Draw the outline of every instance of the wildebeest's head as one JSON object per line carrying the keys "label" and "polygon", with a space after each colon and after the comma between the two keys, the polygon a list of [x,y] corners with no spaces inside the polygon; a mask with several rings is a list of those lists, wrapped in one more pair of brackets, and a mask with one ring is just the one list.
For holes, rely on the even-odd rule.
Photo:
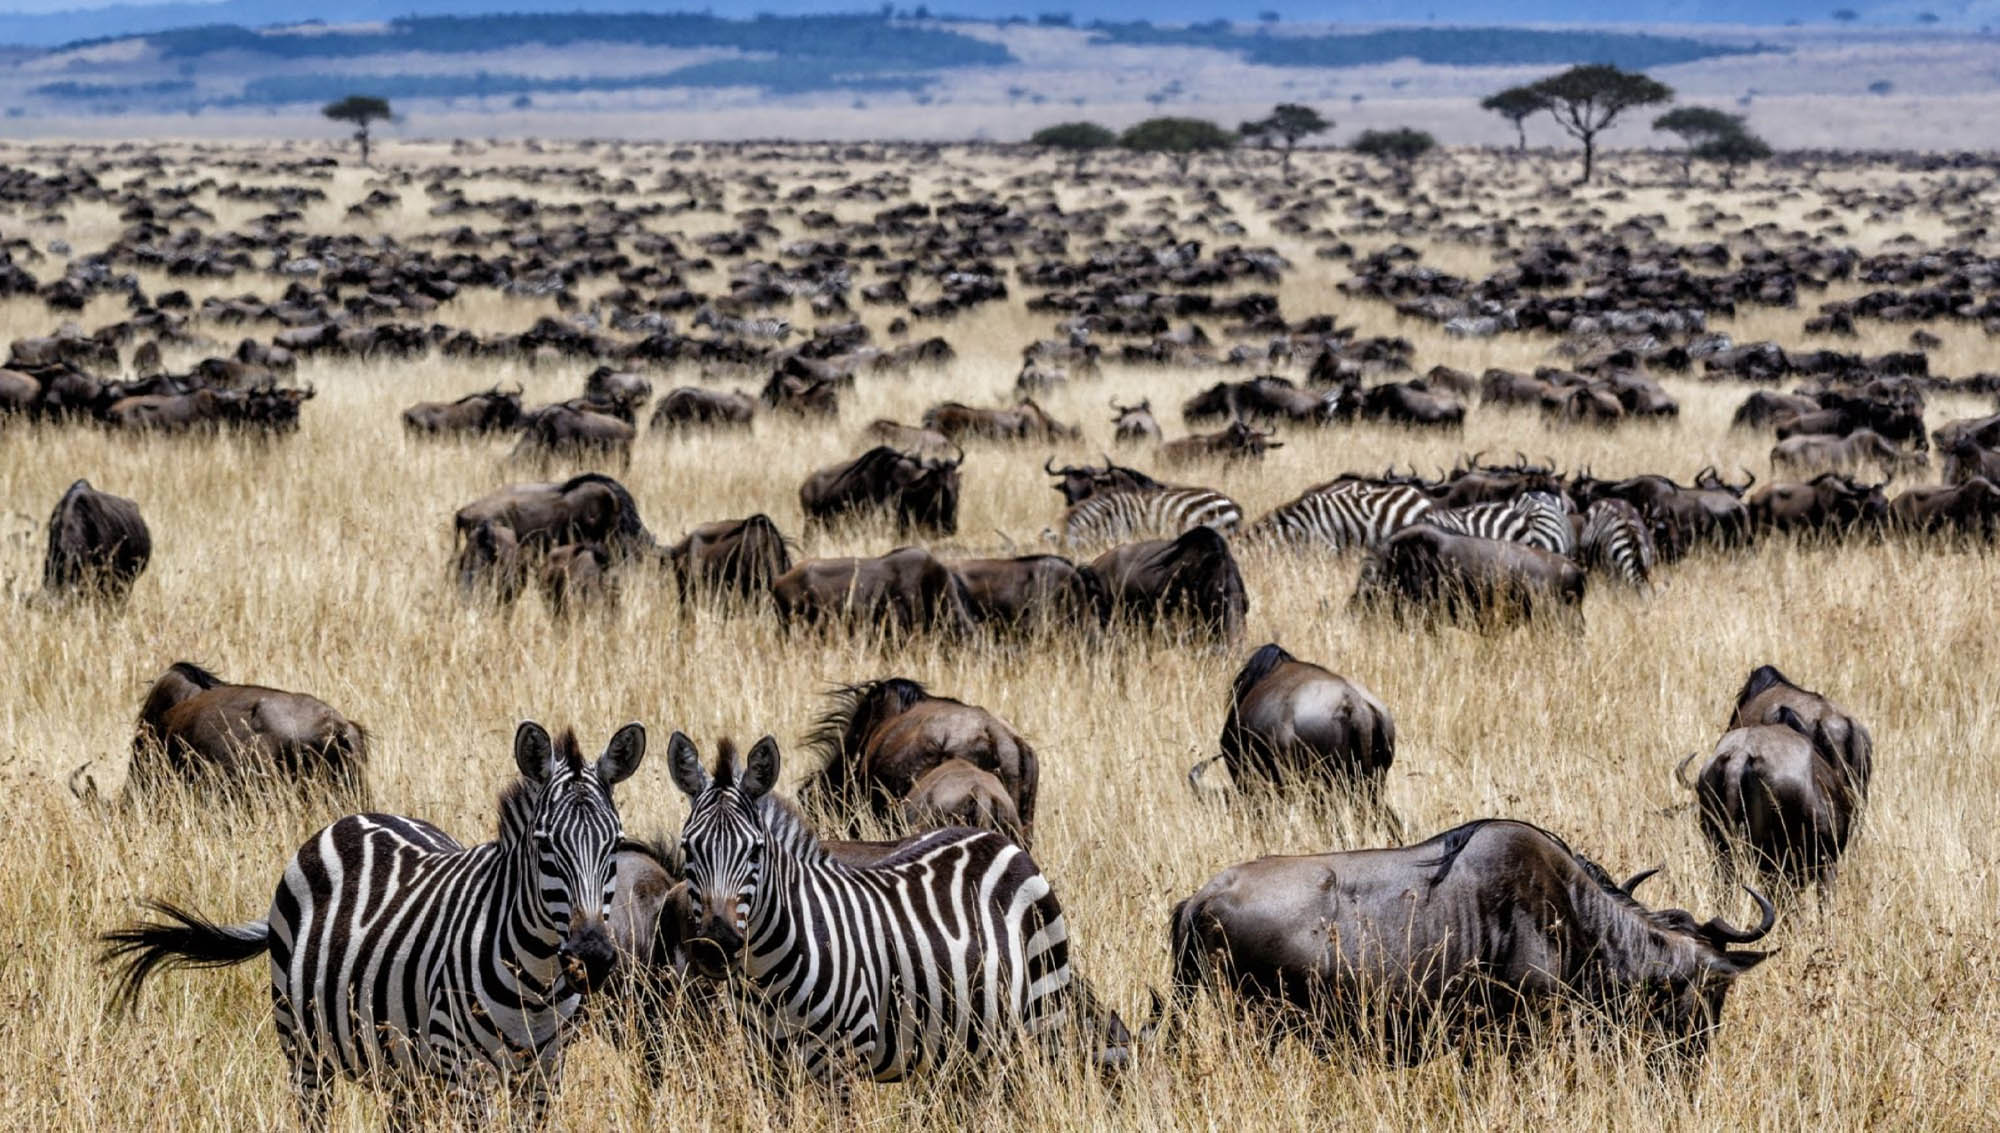
{"label": "wildebeest's head", "polygon": [[670,740],[669,755],[674,783],[690,800],[690,810],[681,833],[681,848],[691,908],[687,945],[690,960],[704,975],[719,979],[741,964],[770,840],[764,821],[763,800],[777,780],[781,760],[775,740],[767,734],[740,761],[732,742],[720,741],[714,775],[704,769],[692,741],[677,731]]}
{"label": "wildebeest's head", "polygon": [[1667,932],[1630,945],[1638,953],[1623,962],[1636,962],[1635,1008],[1644,1020],[1677,1045],[1672,1052],[1689,1060],[1703,1057],[1721,1018],[1725,998],[1736,979],[1772,955],[1770,951],[1752,951],[1734,947],[1763,939],[1775,924],[1776,914],[1773,904],[1757,890],[1745,887],[1762,912],[1756,929],[1740,930],[1719,916],[1700,923],[1684,909],[1646,910],[1632,898],[1632,891],[1656,870],[1648,870],[1628,880],[1617,889],[1652,925]]}
{"label": "wildebeest's head", "polygon": [[946,535],[955,534],[958,500],[961,483],[960,469],[965,456],[961,448],[957,457],[951,460],[903,457],[897,466],[898,486],[897,509],[899,528],[920,527],[932,529]]}

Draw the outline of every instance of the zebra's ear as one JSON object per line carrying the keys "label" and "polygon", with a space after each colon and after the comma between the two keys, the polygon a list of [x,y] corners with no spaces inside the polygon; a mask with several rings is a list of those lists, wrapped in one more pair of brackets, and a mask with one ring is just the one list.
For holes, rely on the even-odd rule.
{"label": "zebra's ear", "polygon": [[702,765],[699,754],[691,740],[684,733],[675,730],[669,740],[668,756],[673,781],[680,790],[691,798],[699,797],[709,786],[710,777]]}
{"label": "zebra's ear", "polygon": [[781,763],[778,747],[773,736],[765,735],[753,746],[745,760],[742,773],[738,778],[739,788],[747,799],[756,799],[767,793],[776,784]]}
{"label": "zebra's ear", "polygon": [[601,782],[608,787],[626,779],[637,769],[646,751],[646,735],[644,726],[634,721],[622,727],[615,733],[596,765],[596,772]]}
{"label": "zebra's ear", "polygon": [[552,741],[547,731],[535,721],[523,721],[518,727],[513,747],[518,769],[523,776],[536,782],[547,782],[553,755]]}

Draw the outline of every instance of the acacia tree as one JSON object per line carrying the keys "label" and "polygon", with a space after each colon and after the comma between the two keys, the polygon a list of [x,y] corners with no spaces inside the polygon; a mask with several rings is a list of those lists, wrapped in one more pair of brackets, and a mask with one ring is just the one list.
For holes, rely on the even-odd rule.
{"label": "acacia tree", "polygon": [[1771,157],[1772,149],[1762,138],[1742,128],[1733,132],[1715,137],[1694,148],[1693,155],[1699,159],[1716,163],[1723,167],[1722,179],[1724,188],[1732,188],[1736,172],[1742,165]]}
{"label": "acacia tree", "polygon": [[359,95],[351,95],[322,107],[324,117],[334,121],[352,123],[357,127],[354,137],[359,144],[362,164],[369,165],[370,127],[374,121],[388,121],[393,116],[387,100],[379,97]]}
{"label": "acacia tree", "polygon": [[1197,153],[1226,150],[1235,144],[1237,136],[1208,120],[1184,117],[1156,117],[1139,123],[1127,129],[1119,140],[1124,148],[1143,153],[1165,153],[1172,156],[1178,173],[1184,177],[1193,158]]}
{"label": "acacia tree", "polygon": [[1292,153],[1301,139],[1330,130],[1335,125],[1310,106],[1286,103],[1275,106],[1271,114],[1263,119],[1242,122],[1237,131],[1245,137],[1281,139],[1284,144],[1281,168],[1286,175],[1290,176]]}
{"label": "acacia tree", "polygon": [[1746,131],[1743,117],[1709,107],[1686,106],[1673,109],[1655,118],[1652,123],[1653,130],[1674,134],[1684,143],[1680,158],[1682,183],[1690,182],[1695,152],[1703,144]]}
{"label": "acacia tree", "polygon": [[1620,115],[1633,107],[1671,102],[1673,89],[1641,73],[1627,72],[1608,64],[1584,64],[1535,82],[1530,88],[1547,99],[1549,111],[1560,126],[1583,144],[1583,165],[1577,184],[1588,184],[1594,168],[1595,142],[1597,135],[1615,123]]}
{"label": "acacia tree", "polygon": [[1481,108],[1495,113],[1511,122],[1517,130],[1517,152],[1525,152],[1526,144],[1524,123],[1527,118],[1550,107],[1547,98],[1532,87],[1518,86],[1506,89],[1489,96],[1480,103]]}
{"label": "acacia tree", "polygon": [[1392,130],[1366,130],[1351,143],[1355,151],[1405,168],[1412,162],[1436,146],[1435,138],[1427,132],[1408,128],[1400,128]]}
{"label": "acacia tree", "polygon": [[1089,153],[1094,150],[1112,147],[1118,144],[1118,135],[1105,127],[1092,122],[1076,121],[1049,126],[1035,132],[1030,139],[1030,144],[1069,152],[1075,159],[1074,176],[1081,177]]}

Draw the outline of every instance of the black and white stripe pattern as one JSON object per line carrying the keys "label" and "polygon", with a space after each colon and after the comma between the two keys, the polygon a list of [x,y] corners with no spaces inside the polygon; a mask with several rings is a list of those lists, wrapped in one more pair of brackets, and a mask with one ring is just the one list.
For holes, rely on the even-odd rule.
{"label": "black and white stripe pattern", "polygon": [[1509,500],[1478,503],[1455,508],[1433,510],[1423,517],[1423,521],[1445,530],[1481,538],[1510,541],[1565,555],[1574,554],[1576,547],[1576,535],[1569,520],[1574,508],[1565,496],[1544,492],[1529,492]]}
{"label": "black and white stripe pattern", "polygon": [[921,835],[870,868],[850,868],[829,855],[792,807],[768,793],[779,768],[778,748],[767,735],[740,764],[726,743],[712,779],[688,739],[676,732],[670,747],[675,782],[692,799],[681,842],[693,918],[688,955],[709,976],[727,975],[737,1015],[773,1052],[824,1078],[853,1068],[878,1081],[897,1081],[943,1061],[981,1055],[1021,1034],[1054,1036],[1083,988],[1073,984],[1063,912],[1044,875],[1024,850],[996,833],[957,828]]}
{"label": "black and white stripe pattern", "polygon": [[1633,586],[1648,587],[1657,557],[1650,526],[1632,504],[1622,499],[1606,499],[1593,504],[1584,513],[1577,539],[1578,560],[1588,569],[1609,571]]}
{"label": "black and white stripe pattern", "polygon": [[1098,493],[1077,502],[1066,511],[1063,522],[1063,541],[1068,546],[1103,544],[1141,537],[1172,538],[1201,525],[1225,534],[1233,533],[1242,521],[1242,509],[1230,498],[1209,488],[1161,485]]}
{"label": "black and white stripe pattern", "polygon": [[1267,540],[1293,546],[1317,546],[1338,550],[1380,547],[1391,535],[1434,511],[1431,498],[1414,486],[1344,478],[1311,488],[1295,499],[1276,508],[1256,521],[1245,533],[1246,540]]}
{"label": "black and white stripe pattern", "polygon": [[595,765],[583,762],[570,735],[553,745],[546,730],[529,721],[517,731],[514,754],[524,777],[501,798],[499,840],[467,849],[433,825],[403,817],[369,813],[341,818],[308,841],[288,864],[265,920],[223,927],[165,905],[154,906],[177,924],[143,924],[106,935],[111,957],[128,960],[123,993],[135,996],[148,973],[162,966],[214,967],[240,962],[269,950],[276,1031],[290,1064],[304,1126],[324,1127],[332,1077],[378,1078],[391,1086],[392,1125],[408,1126],[415,1090],[427,1079],[442,1087],[460,1114],[477,1120],[496,1072],[536,1122],[560,1068],[563,1041],[585,990],[577,980],[604,978],[613,954],[603,925],[612,892],[612,856],[622,830],[610,787],[634,771],[644,751],[644,730],[635,723],[622,728]]}

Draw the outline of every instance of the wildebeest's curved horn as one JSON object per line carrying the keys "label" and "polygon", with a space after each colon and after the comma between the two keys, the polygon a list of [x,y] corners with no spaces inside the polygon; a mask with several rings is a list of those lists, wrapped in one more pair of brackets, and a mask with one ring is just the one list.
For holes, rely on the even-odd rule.
{"label": "wildebeest's curved horn", "polygon": [[1046,474],[1054,476],[1062,474],[1054,469],[1052,465],[1053,458],[1052,455],[1045,459],[1045,464],[1044,469]]}
{"label": "wildebeest's curved horn", "polygon": [[1620,885],[1620,889],[1629,897],[1633,895],[1637,887],[1663,870],[1664,866],[1656,866],[1641,871],[1633,875]]}
{"label": "wildebeest's curved horn", "polygon": [[965,450],[955,441],[951,441],[952,445],[958,454],[956,459],[951,463],[951,467],[956,468],[962,466],[966,456]]}
{"label": "wildebeest's curved horn", "polygon": [[1743,486],[1737,490],[1739,494],[1748,492],[1753,485],[1758,481],[1753,471],[1746,469],[1741,469],[1747,478]]}
{"label": "wildebeest's curved horn", "polygon": [[1701,752],[1697,751],[1692,752],[1676,765],[1673,772],[1673,777],[1676,783],[1684,789],[1691,790],[1695,789],[1695,784],[1687,780],[1683,773],[1688,764],[1698,757]]}
{"label": "wildebeest's curved horn", "polygon": [[1141,1024],[1135,1036],[1135,1041],[1142,1044],[1153,1042],[1162,1029],[1165,1019],[1167,1007],[1165,998],[1156,988],[1149,986],[1150,1018]]}
{"label": "wildebeest's curved horn", "polygon": [[1515,466],[1516,469],[1525,469],[1528,465],[1527,459],[1524,452],[1517,450],[1517,462]]}
{"label": "wildebeest's curved horn", "polygon": [[1764,937],[1775,924],[1776,910],[1771,901],[1755,888],[1745,885],[1744,889],[1757,902],[1762,912],[1760,924],[1756,929],[1748,931],[1737,929],[1718,916],[1708,921],[1703,927],[1704,935],[1721,942],[1740,944],[1752,943]]}

